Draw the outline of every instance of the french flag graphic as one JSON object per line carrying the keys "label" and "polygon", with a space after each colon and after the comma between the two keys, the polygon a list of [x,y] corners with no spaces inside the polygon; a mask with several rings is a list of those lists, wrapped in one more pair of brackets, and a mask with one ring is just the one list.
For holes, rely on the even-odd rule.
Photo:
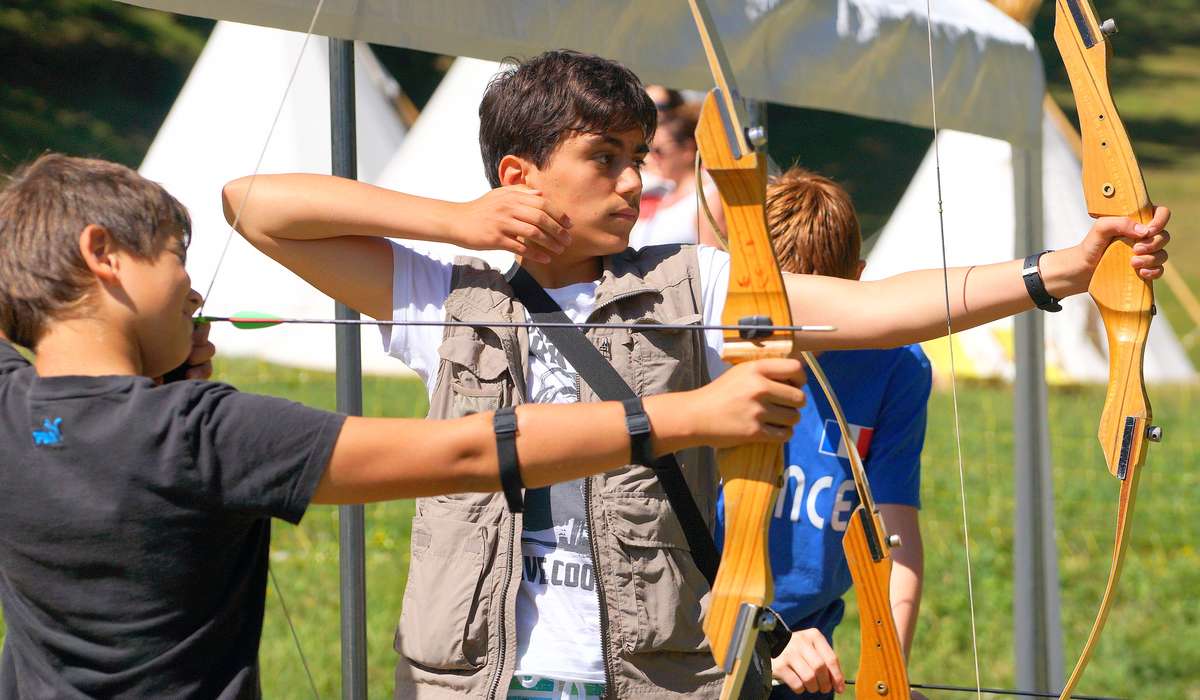
{"label": "french flag graphic", "polygon": [[[845,459],[849,459],[848,449],[836,420],[826,419],[819,451],[820,453]],[[849,427],[852,439],[862,459],[866,461],[874,430],[870,427],[862,426],[850,423]]]}

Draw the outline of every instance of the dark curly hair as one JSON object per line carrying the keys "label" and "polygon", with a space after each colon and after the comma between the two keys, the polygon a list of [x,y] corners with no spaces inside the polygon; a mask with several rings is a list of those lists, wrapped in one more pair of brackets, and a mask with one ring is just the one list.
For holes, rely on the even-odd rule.
{"label": "dark curly hair", "polygon": [[629,69],[614,61],[597,56],[568,50],[552,50],[523,62],[505,59],[515,64],[492,80],[480,104],[480,147],[486,175],[492,187],[500,187],[498,167],[503,156],[514,155],[527,159],[543,167],[564,137],[571,133],[605,133],[640,128],[648,143],[657,127],[656,109],[639,78]]}

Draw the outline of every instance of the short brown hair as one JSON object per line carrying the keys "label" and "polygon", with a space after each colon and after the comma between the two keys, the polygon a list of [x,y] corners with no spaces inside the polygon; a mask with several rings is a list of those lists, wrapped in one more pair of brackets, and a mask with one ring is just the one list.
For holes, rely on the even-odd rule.
{"label": "short brown hair", "polygon": [[553,50],[521,63],[509,58],[515,65],[492,80],[480,104],[480,146],[486,175],[493,188],[500,186],[498,167],[504,156],[513,155],[528,159],[539,167],[543,167],[565,136],[571,132],[596,134],[640,128],[648,142],[658,124],[655,106],[636,75],[621,64],[598,56],[567,50]]}
{"label": "short brown hair", "polygon": [[850,195],[836,182],[799,167],[793,167],[771,181],[767,188],[766,216],[776,255],[782,269],[787,272],[854,278],[860,257],[862,239],[860,226]]}
{"label": "short brown hair", "polygon": [[50,153],[17,170],[0,194],[0,329],[15,342],[32,348],[44,333],[46,322],[78,309],[91,289],[92,280],[79,249],[79,233],[88,225],[103,226],[119,248],[145,260],[159,255],[169,242],[182,235],[185,247],[190,236],[190,219],[185,208],[161,186],[116,163]]}

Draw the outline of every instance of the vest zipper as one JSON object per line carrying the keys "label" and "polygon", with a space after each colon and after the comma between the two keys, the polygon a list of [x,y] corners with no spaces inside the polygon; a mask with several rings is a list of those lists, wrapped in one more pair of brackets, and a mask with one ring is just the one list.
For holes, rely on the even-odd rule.
{"label": "vest zipper", "polygon": [[586,477],[584,491],[585,507],[593,565],[593,577],[595,582],[597,594],[600,629],[600,640],[602,648],[602,657],[605,675],[605,688],[603,698],[616,698],[615,692],[612,688],[612,680],[616,675],[612,667],[612,661],[609,650],[609,636],[607,608],[600,568],[600,560],[597,542],[595,536],[596,530],[593,516],[592,499],[592,482],[596,477]]}
{"label": "vest zipper", "polygon": [[[592,482],[600,476],[586,477],[584,491],[585,507],[593,565],[593,575],[596,587],[599,611],[600,635],[602,650],[602,659],[605,673],[604,698],[617,698],[613,684],[616,674],[610,652],[608,615],[607,606],[600,566],[600,558],[595,533],[597,532],[593,516]],[[644,293],[647,290],[634,290],[613,297],[603,304],[592,309],[586,320],[591,321],[599,310],[624,299]],[[581,379],[576,371],[575,380],[577,395],[582,402]]]}
{"label": "vest zipper", "polygon": [[492,681],[488,696],[491,700],[495,700],[505,672],[507,641],[507,636],[505,632],[505,622],[508,593],[511,583],[513,563],[513,543],[516,533],[516,516],[510,513],[509,520],[508,549],[506,559],[504,583],[501,590],[501,603],[498,615],[499,638],[500,642],[498,650],[498,665],[497,672]]}
{"label": "vest zipper", "polygon": [[[498,621],[500,645],[498,651],[498,668],[487,697],[491,700],[495,700],[502,685],[505,672],[507,637],[505,627],[508,593],[510,589],[514,563],[514,542],[517,538],[516,531],[516,514],[509,514],[508,547],[504,576],[504,583],[501,590],[501,605],[498,615]],[[510,376],[520,377],[513,382],[513,390],[517,400],[508,402],[514,405],[525,402],[525,378],[519,367],[514,367],[510,361]],[[494,330],[488,329],[496,335],[507,357],[511,358],[514,354],[512,348],[518,344],[510,342]],[[521,546],[519,540],[515,546]]]}
{"label": "vest zipper", "polygon": [[[596,313],[610,305],[628,298],[652,292],[655,290],[645,289],[638,289],[621,293],[614,296],[606,301],[601,305],[594,307],[588,315],[587,321],[591,322]],[[648,327],[652,328],[654,324],[646,324]]]}

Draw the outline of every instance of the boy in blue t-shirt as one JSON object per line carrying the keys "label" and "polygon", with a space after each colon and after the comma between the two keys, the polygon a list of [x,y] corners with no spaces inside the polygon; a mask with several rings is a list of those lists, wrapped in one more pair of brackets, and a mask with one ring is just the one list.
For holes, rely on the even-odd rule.
{"label": "boy in blue t-shirt", "polygon": [[[790,645],[772,664],[779,685],[771,697],[822,700],[844,689],[843,673],[832,647],[832,633],[844,615],[843,595],[853,584],[841,543],[850,515],[858,503],[845,442],[826,397],[812,378],[804,388],[808,399],[799,423],[785,449],[785,479],[771,519],[769,546],[775,589],[773,607],[794,631]],[[904,546],[893,550],[891,601],[896,625],[906,657],[911,644],[920,600],[923,554],[918,519],[921,453],[926,428],[926,406],[931,386],[930,365],[919,345],[882,350],[831,351],[820,354],[820,362],[842,404],[877,503],[890,529],[901,536]],[[766,213],[781,268],[788,272],[858,279],[862,272],[860,227],[848,193],[831,180],[793,167],[769,185]],[[717,543],[724,541],[718,522]]]}

